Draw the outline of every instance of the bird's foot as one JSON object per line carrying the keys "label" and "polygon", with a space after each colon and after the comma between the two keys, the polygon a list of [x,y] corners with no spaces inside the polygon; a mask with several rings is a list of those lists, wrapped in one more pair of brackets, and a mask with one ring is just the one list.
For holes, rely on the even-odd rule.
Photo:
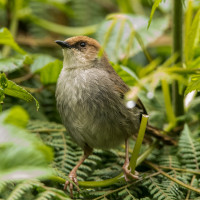
{"label": "bird's foot", "polygon": [[122,167],[124,174],[124,175],[126,182],[129,182],[130,181],[129,177],[131,177],[133,179],[137,179],[138,181],[139,177],[139,174],[136,170],[134,175],[133,173],[132,175],[131,170],[132,169],[128,169],[129,163],[124,163],[123,167]]}
{"label": "bird's foot", "polygon": [[[73,183],[74,182],[77,186],[77,190],[79,193],[80,189],[78,185],[77,177],[76,172],[71,171],[69,175],[69,177]],[[71,184],[71,182],[67,180],[65,183],[64,188],[65,191],[69,185],[69,189],[71,198],[73,198],[73,190],[74,186],[72,182]]]}

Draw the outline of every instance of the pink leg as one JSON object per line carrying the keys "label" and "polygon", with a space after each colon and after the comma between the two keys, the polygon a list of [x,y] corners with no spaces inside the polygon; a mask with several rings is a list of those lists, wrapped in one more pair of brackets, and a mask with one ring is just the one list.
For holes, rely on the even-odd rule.
{"label": "pink leg", "polygon": [[[90,147],[86,147],[84,150],[84,154],[82,158],[79,161],[75,167],[73,168],[69,174],[69,178],[78,186],[77,175],[76,173],[81,164],[83,163],[85,159],[87,159],[90,154],[92,153],[92,149]],[[73,197],[73,184],[68,181],[66,181],[64,186],[64,190],[66,190],[69,185],[69,187],[70,192],[72,199]],[[79,192],[79,187],[78,190]]]}
{"label": "pink leg", "polygon": [[125,139],[125,160],[124,164],[122,168],[124,172],[124,175],[125,179],[127,182],[131,180],[128,178],[129,176],[133,178],[134,179],[139,179],[138,174],[139,173],[135,171],[136,174],[135,175],[131,173],[131,169],[128,169],[129,163],[129,150],[128,139]]}

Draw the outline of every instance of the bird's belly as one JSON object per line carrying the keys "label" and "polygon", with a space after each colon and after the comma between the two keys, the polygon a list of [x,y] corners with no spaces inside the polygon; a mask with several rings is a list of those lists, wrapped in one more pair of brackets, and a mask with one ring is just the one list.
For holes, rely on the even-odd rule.
{"label": "bird's belly", "polygon": [[[119,127],[120,122],[116,117],[113,121],[112,111],[103,111],[95,104],[94,104],[93,100],[85,102],[77,99],[77,101],[73,102],[69,99],[64,101],[62,107],[60,110],[60,113],[63,122],[69,132],[71,136],[75,141],[78,144],[83,148],[86,144],[92,148],[96,148],[105,149],[113,148],[117,146],[124,141],[125,135]],[[64,111],[65,112],[61,111],[64,107]]]}

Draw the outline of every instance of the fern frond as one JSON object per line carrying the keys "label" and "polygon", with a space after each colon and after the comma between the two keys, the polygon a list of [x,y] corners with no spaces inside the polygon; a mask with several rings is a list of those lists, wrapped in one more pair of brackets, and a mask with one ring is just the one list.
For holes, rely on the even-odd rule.
{"label": "fern frond", "polygon": [[166,187],[166,191],[172,195],[173,195],[174,199],[176,197],[178,199],[183,199],[184,197],[182,191],[180,189],[179,185],[176,183],[172,181],[166,180],[161,183],[164,185],[169,185]]}
{"label": "fern frond", "polygon": [[159,165],[164,166],[178,168],[180,168],[181,164],[180,166],[180,162],[177,157],[178,156],[172,155],[161,155],[159,159]]}
{"label": "fern frond", "polygon": [[137,198],[131,194],[131,191],[127,188],[125,188],[125,189],[119,192],[118,194],[121,199],[130,200],[137,200]]}
{"label": "fern frond", "polygon": [[39,198],[38,196],[37,200],[47,200],[55,198],[55,194],[52,192],[46,191],[41,193],[40,192]]}
{"label": "fern frond", "polygon": [[[10,182],[6,184],[6,187],[2,190],[2,193],[4,189],[4,191],[6,194],[6,200],[20,200],[24,199],[51,200],[59,199],[62,200],[72,200],[61,190],[57,189],[53,187],[49,187],[44,185],[43,183],[38,180],[27,180],[16,184],[15,188],[13,185],[13,190],[9,193],[8,187],[10,183]],[[33,197],[33,193],[35,193],[35,197]],[[37,195],[37,199],[36,197]]]}
{"label": "fern frond", "polygon": [[[199,181],[195,175],[194,175],[191,181],[190,185],[196,188],[200,187],[199,186]],[[187,193],[188,199],[194,199],[199,196],[198,194],[192,191],[188,191]]]}
{"label": "fern frond", "polygon": [[[43,122],[33,121],[29,123],[28,128],[30,131],[36,134],[42,139],[44,143],[50,146],[54,149],[54,156],[55,158],[53,163],[52,164],[53,168],[57,169],[67,176],[72,169],[78,161],[82,155],[83,153],[81,148],[79,147],[73,142],[68,134],[65,130],[64,126],[55,123],[45,122]],[[102,154],[109,154],[105,152],[100,150],[95,150],[93,154],[81,165],[77,172],[78,178],[80,180],[85,180],[89,177],[91,181],[91,176],[88,175],[94,171],[95,165],[96,167],[99,162],[103,162],[102,161],[101,157],[103,157]],[[112,156],[114,155],[110,153],[108,153]]]}
{"label": "fern frond", "polygon": [[1,193],[5,188],[7,186],[8,182],[4,181],[0,181],[0,195]]}
{"label": "fern frond", "polygon": [[147,186],[150,193],[153,197],[153,199],[160,200],[175,200],[180,199],[178,195],[177,197],[177,193],[176,191],[178,187],[178,185],[173,182],[169,180],[168,180],[161,182],[160,183],[159,179],[154,178],[150,177],[145,183],[146,187]]}
{"label": "fern frond", "polygon": [[46,186],[42,187],[46,190],[45,191],[40,193],[37,199],[35,200],[47,200],[51,199],[52,200],[56,199],[63,200],[71,200],[71,198],[66,195],[63,191],[56,189],[52,187],[44,187]]}
{"label": "fern frond", "polygon": [[179,142],[179,156],[182,164],[186,166],[187,169],[195,169],[199,170],[200,168],[200,143],[194,139],[191,135],[191,133],[189,129],[188,125],[185,125],[184,129],[182,132]]}
{"label": "fern frond", "polygon": [[16,200],[22,198],[24,194],[28,192],[33,188],[37,181],[33,180],[28,180],[24,181],[16,186],[14,190],[11,193],[7,199],[8,200]]}

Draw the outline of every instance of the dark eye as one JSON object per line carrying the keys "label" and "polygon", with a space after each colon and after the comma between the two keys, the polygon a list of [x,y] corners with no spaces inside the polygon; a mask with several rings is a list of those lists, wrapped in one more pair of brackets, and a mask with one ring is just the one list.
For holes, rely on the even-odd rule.
{"label": "dark eye", "polygon": [[86,43],[85,42],[81,42],[80,45],[81,47],[85,47],[86,45]]}

